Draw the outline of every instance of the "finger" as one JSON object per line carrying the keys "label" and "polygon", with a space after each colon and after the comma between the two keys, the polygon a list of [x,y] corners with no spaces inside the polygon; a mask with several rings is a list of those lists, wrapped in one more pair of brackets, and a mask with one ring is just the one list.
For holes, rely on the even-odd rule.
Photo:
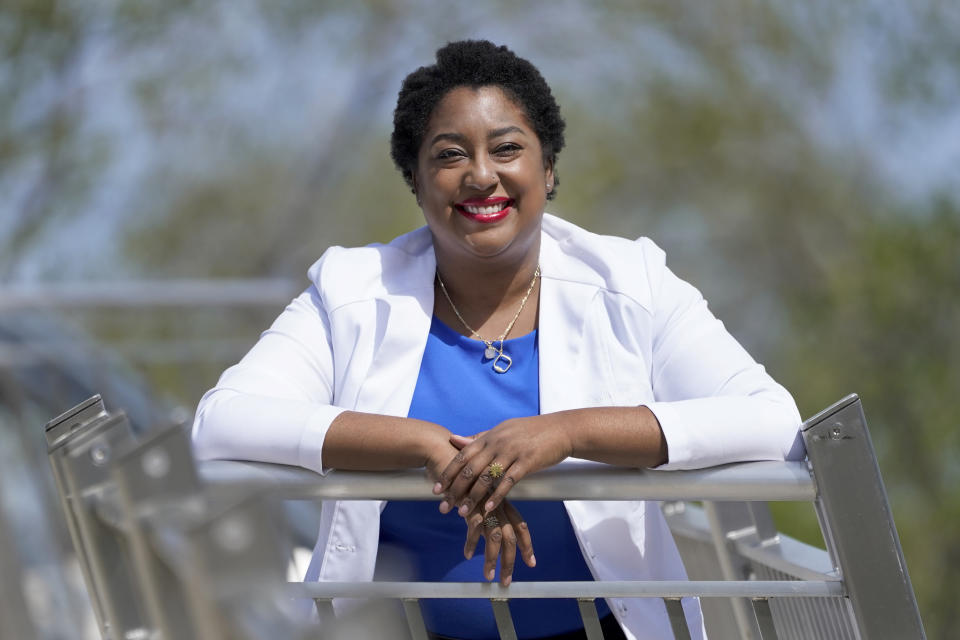
{"label": "finger", "polygon": [[467,446],[475,440],[477,436],[463,436],[456,434],[451,434],[449,441],[452,445],[458,449],[462,449]]}
{"label": "finger", "polygon": [[489,581],[494,580],[497,559],[499,555],[503,535],[502,528],[499,524],[497,526],[486,528],[484,534],[486,539],[484,571],[484,577]]}
{"label": "finger", "polygon": [[468,495],[465,499],[471,505],[471,509],[477,505],[483,505],[488,496],[492,493],[496,486],[496,482],[492,476],[490,470],[489,464],[479,475],[470,490]]}
{"label": "finger", "polygon": [[477,453],[482,451],[486,446],[486,440],[473,441],[458,452],[440,474],[439,481],[441,485],[441,491],[448,490],[454,482],[459,478],[462,471]]}
{"label": "finger", "polygon": [[[493,456],[492,452],[485,450],[480,452],[465,462],[457,477],[449,487],[448,492],[453,497],[454,503],[460,506],[460,514],[464,516],[471,511],[478,501],[470,496],[471,490],[481,474],[487,471]],[[480,501],[487,496],[483,493]]]}
{"label": "finger", "polygon": [[511,584],[517,548],[517,537],[511,524],[508,522],[502,526],[502,540],[500,554],[500,584],[505,587]]}
{"label": "finger", "polygon": [[449,496],[444,496],[444,499],[439,503],[438,509],[442,514],[446,514],[450,512],[452,503],[452,498]]}
{"label": "finger", "polygon": [[475,440],[486,434],[490,430],[484,430],[470,436],[464,436],[457,434],[451,434],[449,440],[452,445],[458,449],[461,449],[468,445]]}
{"label": "finger", "polygon": [[500,478],[495,489],[483,507],[484,513],[489,513],[495,510],[503,501],[509,492],[517,482],[525,476],[525,471],[520,463],[517,463],[505,468],[503,477]]}
{"label": "finger", "polygon": [[473,557],[483,528],[483,522],[484,518],[482,513],[476,510],[467,520],[467,534],[464,547],[464,557],[469,560]]}
{"label": "finger", "polygon": [[502,504],[502,508],[516,535],[518,549],[525,564],[532,568],[536,566],[536,561],[533,547],[531,534],[528,525],[519,512],[510,501],[506,500]]}
{"label": "finger", "polygon": [[448,465],[440,473],[438,479],[433,488],[433,493],[438,494],[443,493],[443,500],[439,506],[440,513],[446,514],[459,503],[448,489],[453,478],[457,477],[466,462],[467,456],[467,452],[461,450],[456,454]]}
{"label": "finger", "polygon": [[461,449],[440,473],[438,480],[441,492],[448,488],[453,478],[455,478],[460,469],[461,469],[466,458],[466,453]]}

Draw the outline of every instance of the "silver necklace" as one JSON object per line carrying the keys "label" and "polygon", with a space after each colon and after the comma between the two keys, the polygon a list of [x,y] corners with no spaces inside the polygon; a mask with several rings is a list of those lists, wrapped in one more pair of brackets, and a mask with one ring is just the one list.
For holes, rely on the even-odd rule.
{"label": "silver necklace", "polygon": [[[502,334],[495,340],[488,340],[484,338],[466,322],[451,298],[437,269],[436,276],[442,292],[458,319],[471,334],[485,344],[484,357],[488,360],[493,359],[492,367],[498,373],[505,373],[512,364],[512,358],[503,352],[503,342],[513,327],[523,309],[525,304],[531,293],[540,274],[540,266],[538,265],[530,284],[522,300],[516,313]],[[500,346],[494,347],[493,342],[498,342]]]}

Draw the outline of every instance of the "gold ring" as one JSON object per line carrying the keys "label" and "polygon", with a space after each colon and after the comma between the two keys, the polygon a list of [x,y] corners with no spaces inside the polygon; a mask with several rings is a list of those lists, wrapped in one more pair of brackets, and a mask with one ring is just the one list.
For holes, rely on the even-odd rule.
{"label": "gold ring", "polygon": [[495,479],[503,476],[504,472],[504,468],[502,464],[498,462],[492,462],[489,466],[489,473],[491,477]]}
{"label": "gold ring", "polygon": [[484,520],[483,524],[487,529],[491,529],[500,526],[498,519],[494,515],[490,515]]}

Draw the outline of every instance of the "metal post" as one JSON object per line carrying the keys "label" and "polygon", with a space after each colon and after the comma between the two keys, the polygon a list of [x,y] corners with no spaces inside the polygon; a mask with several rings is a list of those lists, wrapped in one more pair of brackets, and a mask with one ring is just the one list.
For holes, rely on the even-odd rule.
{"label": "metal post", "polygon": [[101,608],[103,637],[115,640],[145,636],[149,634],[141,603],[137,600],[136,580],[126,560],[130,552],[119,529],[118,514],[100,509],[100,494],[109,491],[109,467],[117,449],[132,441],[130,426],[123,413],[105,418],[98,418],[78,426],[55,442],[59,445],[50,454],[57,458],[53,468],[63,473],[66,502],[76,525],[74,542],[81,564],[87,565],[93,588],[91,595]]}
{"label": "metal post", "polygon": [[423,616],[418,599],[412,598],[404,598],[402,601],[406,619],[412,640],[427,640],[428,635]]}
{"label": "metal post", "polygon": [[197,637],[204,640],[260,637],[249,632],[253,627],[273,625],[279,636],[293,637],[295,624],[277,604],[281,590],[286,586],[285,571],[286,557],[279,505],[247,491],[220,491],[207,497],[205,512],[175,526],[176,537],[164,550],[169,562],[176,566],[197,622]]}
{"label": "metal post", "polygon": [[816,503],[826,538],[842,573],[852,609],[863,637],[872,639],[924,639],[925,634],[896,529],[859,398],[852,394],[804,423],[803,435],[818,491]]}
{"label": "metal post", "polygon": [[594,599],[592,598],[579,598],[578,601],[579,612],[583,621],[586,634],[588,640],[603,640],[604,637]]}
{"label": "metal post", "polygon": [[756,598],[752,600],[754,611],[759,629],[763,640],[777,640],[778,637],[768,598]]}
{"label": "metal post", "polygon": [[664,598],[664,602],[667,610],[674,636],[676,640],[690,640],[691,637],[682,606],[681,598]]}
{"label": "metal post", "polygon": [[491,602],[496,623],[501,640],[516,640],[518,639],[510,610],[508,600],[504,598],[492,598]]}
{"label": "metal post", "polygon": [[[744,532],[755,536],[756,527],[749,511],[742,503],[722,503],[704,502],[703,508],[708,520],[721,574],[725,580],[743,580],[748,566],[744,559],[733,552],[730,537]],[[745,640],[759,640],[760,634],[748,600],[741,598],[731,598],[730,603],[740,636]]]}
{"label": "metal post", "polygon": [[135,572],[152,623],[164,640],[184,640],[194,637],[190,602],[186,602],[179,578],[157,553],[150,539],[150,521],[174,521],[175,513],[201,500],[200,487],[193,461],[188,437],[183,425],[176,425],[169,428],[158,430],[119,454],[112,469],[112,475],[124,516],[124,524],[130,543]]}
{"label": "metal post", "polygon": [[315,607],[319,620],[321,626],[325,626],[334,623],[336,619],[335,610],[333,606],[332,599],[318,599],[315,600]]}
{"label": "metal post", "polygon": [[109,637],[109,630],[104,606],[93,577],[90,565],[87,559],[76,516],[71,508],[63,465],[64,452],[63,447],[69,439],[92,427],[96,422],[105,420],[108,416],[100,395],[94,395],[45,424],[45,436],[48,448],[48,458],[54,479],[55,486],[68,531],[78,557],[81,571],[97,624],[101,634],[105,638]]}

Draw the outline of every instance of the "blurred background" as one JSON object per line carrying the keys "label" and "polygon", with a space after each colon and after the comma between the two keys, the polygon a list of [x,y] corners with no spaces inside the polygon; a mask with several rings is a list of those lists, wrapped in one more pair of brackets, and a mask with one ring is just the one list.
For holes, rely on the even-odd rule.
{"label": "blurred background", "polygon": [[[19,552],[0,589],[8,605],[41,611],[43,637],[77,637],[71,614],[85,606],[69,586],[78,580],[51,490],[42,423],[96,391],[140,425],[189,416],[203,392],[251,345],[289,299],[306,286],[306,268],[329,246],[385,241],[422,223],[415,201],[388,157],[393,105],[402,79],[450,39],[484,38],[507,45],[539,67],[557,95],[568,124],[568,144],[558,159],[561,187],[550,211],[599,233],[651,237],[666,250],[672,270],[697,285],[733,334],[793,392],[805,418],[850,392],[861,394],[929,638],[947,638],[960,623],[960,437],[957,396],[960,389],[960,82],[960,5],[947,2],[814,1],[486,2],[255,0],[5,0],[0,10],[0,501],[0,541]],[[775,512],[781,529],[812,542],[818,536],[811,512],[781,504]]]}

